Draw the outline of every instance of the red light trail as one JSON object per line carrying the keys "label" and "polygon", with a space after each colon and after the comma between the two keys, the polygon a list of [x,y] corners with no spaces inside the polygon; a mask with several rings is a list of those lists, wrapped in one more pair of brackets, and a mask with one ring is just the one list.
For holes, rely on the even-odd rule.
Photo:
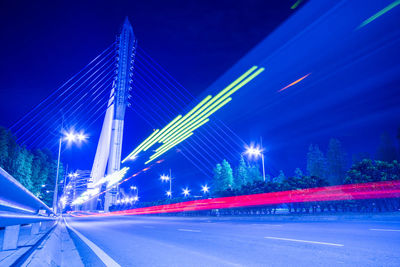
{"label": "red light trail", "polygon": [[111,212],[103,214],[75,215],[76,217],[99,216],[137,215],[146,214],[153,214],[177,212],[217,209],[246,207],[248,206],[271,205],[287,203],[298,203],[322,201],[356,200],[367,199],[395,198],[400,197],[400,181],[387,181],[383,182],[376,182],[357,184],[343,185],[294,190],[277,192],[248,195],[197,200],[164,205],[132,209],[128,210]]}
{"label": "red light trail", "polygon": [[290,84],[279,90],[277,91],[279,92],[283,91],[292,86],[298,83],[310,75],[312,73],[309,73],[295,81]]}

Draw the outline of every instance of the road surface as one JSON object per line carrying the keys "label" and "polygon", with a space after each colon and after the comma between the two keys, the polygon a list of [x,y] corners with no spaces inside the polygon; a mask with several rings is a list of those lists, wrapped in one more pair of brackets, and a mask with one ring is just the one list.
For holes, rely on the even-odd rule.
{"label": "road surface", "polygon": [[[125,266],[311,266],[400,266],[400,218],[388,220],[384,218],[374,219],[369,218],[334,221],[314,219],[306,221],[289,219],[265,220],[258,218],[230,218],[135,216],[123,216],[119,217],[102,217],[66,218],[68,225],[73,229],[72,236],[83,259],[87,265],[99,266],[104,262],[108,265],[117,264]],[[83,236],[90,244],[80,241],[77,235]],[[97,254],[93,252],[93,247]]]}

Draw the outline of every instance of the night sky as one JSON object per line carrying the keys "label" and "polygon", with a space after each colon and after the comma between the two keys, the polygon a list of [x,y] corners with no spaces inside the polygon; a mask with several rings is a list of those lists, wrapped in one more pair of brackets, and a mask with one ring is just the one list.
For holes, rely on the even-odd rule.
{"label": "night sky", "polygon": [[[296,1],[114,1],[105,2],[93,1],[37,4],[26,1],[2,1],[0,8],[0,31],[3,37],[0,53],[0,100],[0,124],[9,127],[114,41],[119,28],[126,15],[131,20],[139,45],[194,96],[200,99],[207,93],[215,94],[254,64],[262,66],[267,70],[250,85],[240,90],[229,105],[218,113],[213,123],[224,123],[236,133],[234,140],[249,143],[262,137],[266,153],[268,174],[278,175],[280,168],[290,176],[296,166],[305,169],[305,156],[310,143],[316,143],[325,151],[330,137],[341,140],[350,160],[352,154],[362,152],[375,153],[381,133],[385,131],[394,137],[400,122],[399,113],[398,83],[400,75],[398,47],[400,34],[395,22],[400,16],[399,7],[359,30],[355,30],[360,23],[390,3],[386,1],[379,3],[356,1],[327,4],[303,1],[295,11],[290,8]],[[210,179],[179,154],[170,152],[163,164],[129,182],[140,185],[145,199],[156,198],[166,189],[157,180],[159,174],[171,168],[174,173],[177,187],[188,186],[195,188]],[[102,120],[87,130],[91,137],[89,142],[81,147],[64,150],[63,160],[72,168],[90,169],[96,147]],[[134,112],[127,110],[123,156],[129,153],[156,127],[163,127],[162,121],[149,126]],[[281,92],[277,91],[310,72],[308,78]],[[233,153],[238,160],[241,151],[239,145]],[[216,163],[222,160],[221,156],[206,159]],[[143,166],[132,165],[139,171]],[[187,107],[181,106],[179,110],[186,111]]]}

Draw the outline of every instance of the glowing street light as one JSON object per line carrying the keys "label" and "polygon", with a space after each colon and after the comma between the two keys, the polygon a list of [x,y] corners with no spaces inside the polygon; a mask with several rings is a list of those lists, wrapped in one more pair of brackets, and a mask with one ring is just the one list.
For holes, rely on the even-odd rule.
{"label": "glowing street light", "polygon": [[69,173],[68,176],[70,178],[75,178],[79,176],[80,175],[76,172],[72,173]]}
{"label": "glowing street light", "polygon": [[[171,168],[169,171],[169,176],[164,174],[160,176],[161,181],[163,182],[165,181],[169,181],[169,191],[167,192],[167,196],[171,198],[172,196],[172,179]],[[169,192],[171,193],[168,193]]]}
{"label": "glowing street light", "polygon": [[251,145],[251,146],[246,148],[245,154],[249,155],[251,157],[256,157],[256,158],[262,155],[262,149],[258,148],[260,147],[255,147]]}
{"label": "glowing street light", "polygon": [[139,199],[139,197],[137,195],[133,197],[134,202],[138,201]]}
{"label": "glowing street light", "polygon": [[184,188],[183,190],[182,188],[182,193],[186,198],[189,194],[190,196],[190,190],[188,188]]}
{"label": "glowing street light", "polygon": [[171,191],[167,191],[166,194],[167,196],[171,198],[172,194],[172,192]]}
{"label": "glowing street light", "polygon": [[257,158],[261,156],[262,161],[263,179],[265,183],[265,172],[264,155],[262,145],[262,140],[260,137],[261,145],[256,147],[255,148],[252,144],[250,147],[246,147],[246,149],[244,153],[248,155],[251,159],[253,157]]}
{"label": "glowing street light", "polygon": [[[77,134],[73,132],[75,131],[72,131],[64,133],[64,137],[62,134],[59,140],[58,156],[57,165],[57,171],[56,176],[55,187],[53,197],[53,210],[54,214],[57,214],[58,186],[59,173],[59,169],[61,153],[61,149],[63,140],[65,140],[69,143],[76,142],[81,142],[87,139],[87,136],[82,132],[81,132]],[[77,177],[78,175],[77,173],[73,173],[74,177]],[[65,179],[64,182],[65,184]]]}
{"label": "glowing street light", "polygon": [[76,135],[77,140],[81,142],[86,140],[87,139],[87,135],[83,134],[84,133],[80,133]]}
{"label": "glowing street light", "polygon": [[85,141],[88,137],[83,132],[77,133],[74,132],[74,131],[70,131],[72,132],[65,133],[64,139],[69,143],[76,142],[81,142]]}
{"label": "glowing street light", "polygon": [[209,187],[207,185],[207,184],[203,186],[202,187],[201,191],[205,194],[207,194],[209,191]]}
{"label": "glowing street light", "polygon": [[170,177],[166,175],[164,175],[164,174],[160,176],[161,181],[164,182],[171,180],[170,179]]}

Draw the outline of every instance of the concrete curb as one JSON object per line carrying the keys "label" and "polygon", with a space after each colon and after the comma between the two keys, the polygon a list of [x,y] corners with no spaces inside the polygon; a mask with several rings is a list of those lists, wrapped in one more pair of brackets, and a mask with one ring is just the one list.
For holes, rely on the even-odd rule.
{"label": "concrete curb", "polygon": [[21,266],[28,266],[32,267],[37,266],[80,266],[84,266],[80,257],[72,240],[71,239],[63,222],[59,221],[56,227],[52,231],[49,235],[29,257]]}

